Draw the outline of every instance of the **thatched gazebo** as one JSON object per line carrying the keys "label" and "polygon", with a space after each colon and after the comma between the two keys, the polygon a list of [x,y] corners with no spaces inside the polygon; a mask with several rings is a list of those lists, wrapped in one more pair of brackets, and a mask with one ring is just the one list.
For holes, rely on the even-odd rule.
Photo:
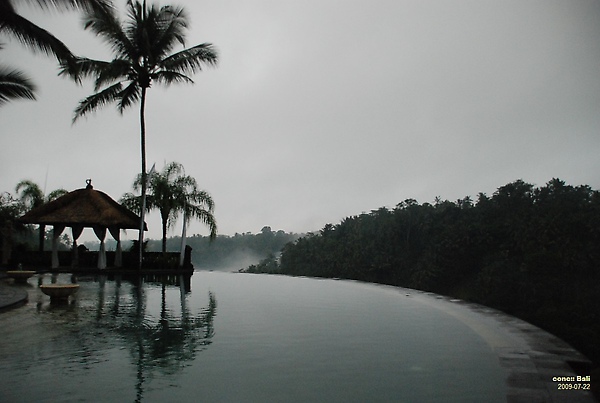
{"label": "thatched gazebo", "polygon": [[[120,229],[140,229],[140,217],[117,202],[103,192],[94,190],[90,179],[88,179],[86,188],[74,190],[52,201],[31,210],[19,219],[23,223],[32,224],[53,225],[52,248],[52,268],[59,268],[58,253],[58,239],[66,227],[71,227],[73,239],[73,261],[76,266],[78,261],[77,252],[77,240],[85,227],[91,227],[100,241],[100,249],[98,259],[98,268],[102,269],[106,268],[106,256],[104,242],[107,229],[117,242],[114,267],[122,267],[122,254],[120,236]],[[145,222],[143,230],[147,230]]]}

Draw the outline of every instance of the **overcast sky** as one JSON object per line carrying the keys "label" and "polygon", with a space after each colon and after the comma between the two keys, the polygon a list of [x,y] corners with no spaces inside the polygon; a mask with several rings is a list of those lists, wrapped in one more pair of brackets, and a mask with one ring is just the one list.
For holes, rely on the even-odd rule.
{"label": "overcast sky", "polygon": [[[209,41],[219,49],[220,63],[193,76],[195,85],[150,88],[147,104],[147,141],[148,167],[177,160],[215,200],[219,234],[256,233],[265,225],[291,232],[315,231],[348,216],[395,204],[408,198],[431,203],[436,196],[453,201],[482,192],[490,195],[499,187],[520,178],[540,187],[555,176],[572,185],[586,184],[600,189],[600,1],[593,0],[271,0],[173,2],[187,7],[191,23],[187,46]],[[79,101],[93,92],[90,81],[81,87],[58,76],[55,60],[23,49],[17,42],[3,35],[0,63],[25,71],[38,85],[38,101],[16,101],[0,107],[0,190],[13,193],[17,181],[31,179],[50,191],[60,187],[72,190],[83,187],[88,177],[96,188],[117,199],[128,190],[140,168],[139,119],[137,106],[120,116],[112,104],[71,126],[73,111]],[[61,38],[78,55],[106,59],[111,56],[104,44],[83,29],[77,12],[42,14],[29,5],[20,5],[18,11]],[[149,237],[160,238],[160,220],[157,212],[148,217]],[[198,222],[187,233],[208,233]]]}

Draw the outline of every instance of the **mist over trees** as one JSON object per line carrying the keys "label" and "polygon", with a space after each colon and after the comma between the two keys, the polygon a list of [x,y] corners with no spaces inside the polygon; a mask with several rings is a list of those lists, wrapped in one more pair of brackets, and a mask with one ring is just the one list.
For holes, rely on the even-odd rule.
{"label": "mist over trees", "polygon": [[345,219],[337,225],[327,224],[317,233],[311,233],[284,246],[280,259],[271,258],[251,267],[247,271],[352,279],[402,286],[449,295],[494,307],[533,323],[565,339],[596,362],[600,362],[600,346],[592,341],[600,340],[600,296],[598,263],[600,259],[600,193],[585,185],[573,187],[558,179],[553,179],[541,188],[518,180],[501,187],[490,197],[481,192],[475,202],[469,197],[453,202],[436,199],[435,204],[423,203],[408,199],[391,209],[385,207]]}
{"label": "mist over trees", "polygon": [[[192,262],[196,269],[233,270],[239,270],[268,257],[276,256],[285,245],[296,240],[301,234],[287,233],[282,230],[274,231],[268,226],[264,226],[257,235],[248,232],[241,234],[237,233],[233,236],[219,235],[211,242],[208,236],[195,235],[187,239],[187,244],[192,247]],[[178,242],[177,236],[173,241]]]}
{"label": "mist over trees", "polygon": [[[236,271],[257,263],[265,258],[277,256],[284,245],[299,238],[302,234],[287,233],[282,230],[274,231],[268,226],[264,226],[261,231],[255,234],[248,232],[241,234],[237,233],[233,236],[225,235],[217,235],[211,242],[211,236],[205,236],[197,234],[187,237],[187,245],[192,247],[192,263],[196,270],[221,270]],[[181,236],[175,236],[166,238],[166,250],[171,251],[179,251],[181,246]],[[159,252],[162,248],[162,239],[147,239],[146,251]],[[98,242],[84,242],[89,249],[98,250]],[[114,248],[114,242],[107,240],[106,245],[108,251]],[[127,243],[123,243],[124,249],[128,247]]]}

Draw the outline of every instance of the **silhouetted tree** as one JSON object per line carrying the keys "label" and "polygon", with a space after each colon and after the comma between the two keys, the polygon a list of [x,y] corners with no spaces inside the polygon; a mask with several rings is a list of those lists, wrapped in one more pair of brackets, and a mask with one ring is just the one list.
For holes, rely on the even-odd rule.
{"label": "silhouetted tree", "polygon": [[13,241],[13,237],[16,227],[23,226],[16,223],[17,218],[23,213],[24,208],[22,203],[7,192],[0,193],[0,249],[2,256],[1,264],[7,265],[12,251]]}
{"label": "silhouetted tree", "polygon": [[[150,192],[146,206],[147,211],[157,208],[160,212],[162,224],[162,252],[166,253],[167,230],[175,221],[180,213],[184,213],[184,220],[197,219],[209,227],[211,240],[216,237],[217,229],[216,220],[214,216],[214,203],[210,195],[205,190],[199,190],[196,180],[192,177],[184,174],[183,166],[175,161],[164,167],[161,172],[153,172],[148,179]],[[137,212],[140,210],[140,197],[127,192],[120,201],[129,208]],[[142,178],[139,174],[133,185],[134,190],[140,190],[142,183]]]}
{"label": "silhouetted tree", "polygon": [[[16,186],[15,190],[24,206],[28,210],[38,207],[63,195],[69,192],[64,189],[58,189],[53,191],[46,196],[39,186],[31,180],[21,180]],[[44,248],[45,230],[45,225],[39,225],[39,251],[42,252]]]}

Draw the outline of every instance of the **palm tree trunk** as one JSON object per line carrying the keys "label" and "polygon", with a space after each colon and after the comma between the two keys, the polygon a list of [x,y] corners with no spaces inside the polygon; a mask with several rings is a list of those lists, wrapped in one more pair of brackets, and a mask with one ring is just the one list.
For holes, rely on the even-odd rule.
{"label": "palm tree trunk", "polygon": [[167,216],[161,214],[162,216],[162,252],[163,256],[166,256],[166,249],[167,233],[168,215],[165,215]]}
{"label": "palm tree trunk", "polygon": [[45,225],[40,224],[39,227],[39,243],[38,248],[39,252],[43,252],[44,251],[45,235]]}
{"label": "palm tree trunk", "polygon": [[142,199],[140,217],[139,245],[138,268],[142,270],[143,252],[144,224],[146,205],[146,193],[147,183],[146,162],[145,139],[145,111],[146,87],[142,86],[141,92],[140,113],[141,137],[141,154],[142,170],[141,174],[142,176],[141,197]]}

